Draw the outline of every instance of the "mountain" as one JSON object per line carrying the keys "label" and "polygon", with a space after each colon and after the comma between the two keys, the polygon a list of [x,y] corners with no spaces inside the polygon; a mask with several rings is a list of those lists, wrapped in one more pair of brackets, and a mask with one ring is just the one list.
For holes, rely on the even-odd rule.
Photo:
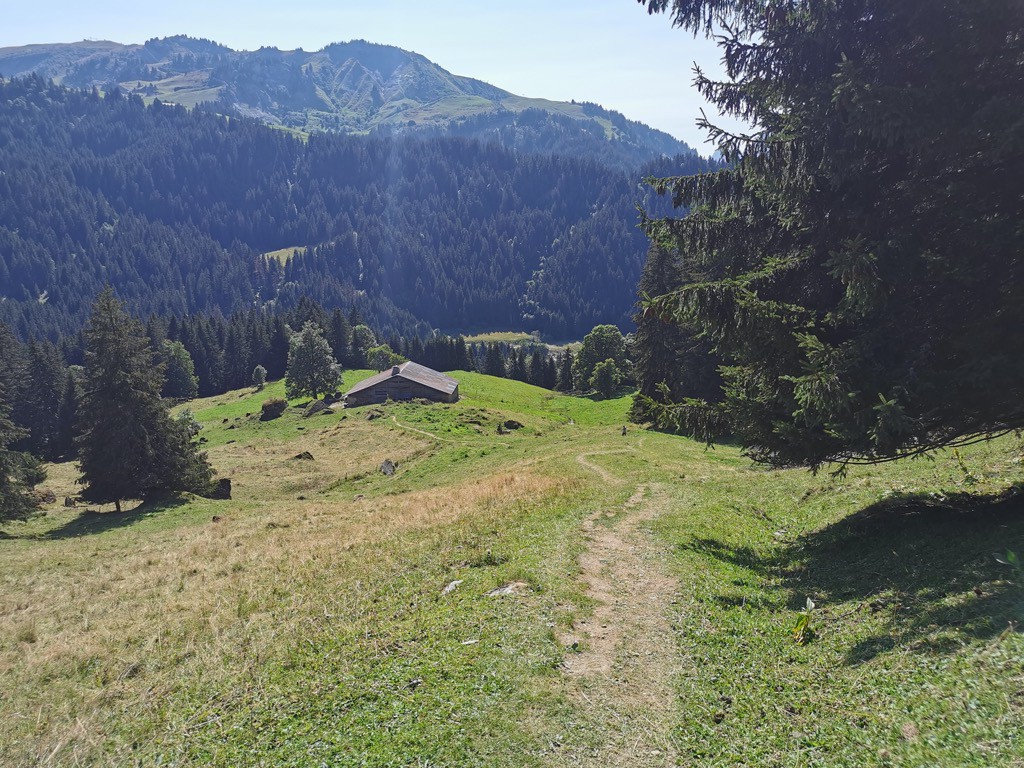
{"label": "mountain", "polygon": [[382,330],[411,336],[433,327],[452,332],[521,328],[559,339],[579,338],[596,323],[628,325],[648,241],[637,226],[636,202],[666,214],[668,201],[654,199],[642,176],[695,172],[715,165],[693,154],[627,173],[590,160],[554,155],[521,155],[496,145],[458,137],[310,135],[305,141],[252,120],[181,108],[113,90],[103,97],[91,90],[71,90],[34,76],[0,82],[0,317],[22,337],[58,336],[81,328],[94,294],[111,284],[136,314],[183,315],[264,307],[289,309],[307,295],[328,307],[356,308]]}
{"label": "mountain", "polygon": [[363,133],[381,131],[423,135],[456,135],[494,141],[519,152],[561,154],[590,158],[625,169],[662,157],[694,153],[691,148],[669,135],[594,104],[525,98],[475,79],[452,74],[418,54],[395,47],[360,41],[332,44],[317,52],[283,51],[268,46],[255,51],[236,51],[208,40],[177,36],[130,46],[104,40],[0,48],[0,73],[7,77],[36,73],[70,87],[120,90],[189,107],[204,103],[220,113],[252,117],[278,127],[304,132]]}

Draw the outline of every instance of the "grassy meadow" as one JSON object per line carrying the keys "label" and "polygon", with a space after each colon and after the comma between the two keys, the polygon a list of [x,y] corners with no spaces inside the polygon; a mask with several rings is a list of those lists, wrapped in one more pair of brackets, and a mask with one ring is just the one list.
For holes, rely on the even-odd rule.
{"label": "grassy meadow", "polygon": [[[282,382],[190,403],[216,472],[233,480],[231,501],[186,497],[126,510],[54,506],[30,522],[6,524],[0,537],[0,765],[441,766],[710,765],[820,766],[1024,765],[1024,574],[996,560],[1009,549],[1024,554],[1021,441],[1013,436],[925,459],[850,469],[844,476],[760,469],[728,445],[710,449],[686,439],[624,426],[630,397],[601,402],[563,396],[516,382],[457,371],[463,400],[453,405],[392,404],[303,417],[300,400],[276,421],[258,421],[261,401],[284,393]],[[76,487],[73,465],[54,465],[46,484],[61,500]],[[809,597],[813,600],[804,645],[792,633]],[[385,458],[399,465],[391,478],[378,472]],[[347,372],[346,388],[371,372]],[[522,425],[498,434],[509,419]]]}

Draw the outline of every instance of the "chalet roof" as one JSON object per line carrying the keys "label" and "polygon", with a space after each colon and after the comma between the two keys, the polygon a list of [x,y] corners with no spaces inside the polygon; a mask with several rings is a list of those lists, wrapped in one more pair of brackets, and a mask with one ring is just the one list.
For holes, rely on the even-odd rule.
{"label": "chalet roof", "polygon": [[459,385],[457,380],[444,374],[416,363],[408,361],[363,380],[348,391],[347,396],[370,389],[377,385],[394,377],[400,377],[417,383],[447,395],[451,395]]}

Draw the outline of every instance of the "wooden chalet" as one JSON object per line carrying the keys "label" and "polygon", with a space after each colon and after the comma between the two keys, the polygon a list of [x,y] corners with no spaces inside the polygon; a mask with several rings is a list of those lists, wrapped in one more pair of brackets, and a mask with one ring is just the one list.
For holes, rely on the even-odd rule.
{"label": "wooden chalet", "polygon": [[453,403],[459,400],[459,383],[456,379],[411,361],[393,367],[362,381],[346,393],[346,407],[353,407],[381,403],[389,399],[396,401],[424,398],[432,401]]}

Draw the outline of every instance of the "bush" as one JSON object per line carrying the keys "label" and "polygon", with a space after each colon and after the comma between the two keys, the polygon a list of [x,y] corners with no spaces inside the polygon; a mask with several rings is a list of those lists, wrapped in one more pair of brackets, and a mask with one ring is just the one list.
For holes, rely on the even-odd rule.
{"label": "bush", "polygon": [[267,377],[267,371],[265,367],[261,365],[257,365],[254,369],[252,375],[252,384],[255,388],[258,391],[263,389],[266,383]]}
{"label": "bush", "polygon": [[266,421],[280,417],[287,408],[287,401],[282,398],[271,398],[263,402],[261,409],[261,420]]}

